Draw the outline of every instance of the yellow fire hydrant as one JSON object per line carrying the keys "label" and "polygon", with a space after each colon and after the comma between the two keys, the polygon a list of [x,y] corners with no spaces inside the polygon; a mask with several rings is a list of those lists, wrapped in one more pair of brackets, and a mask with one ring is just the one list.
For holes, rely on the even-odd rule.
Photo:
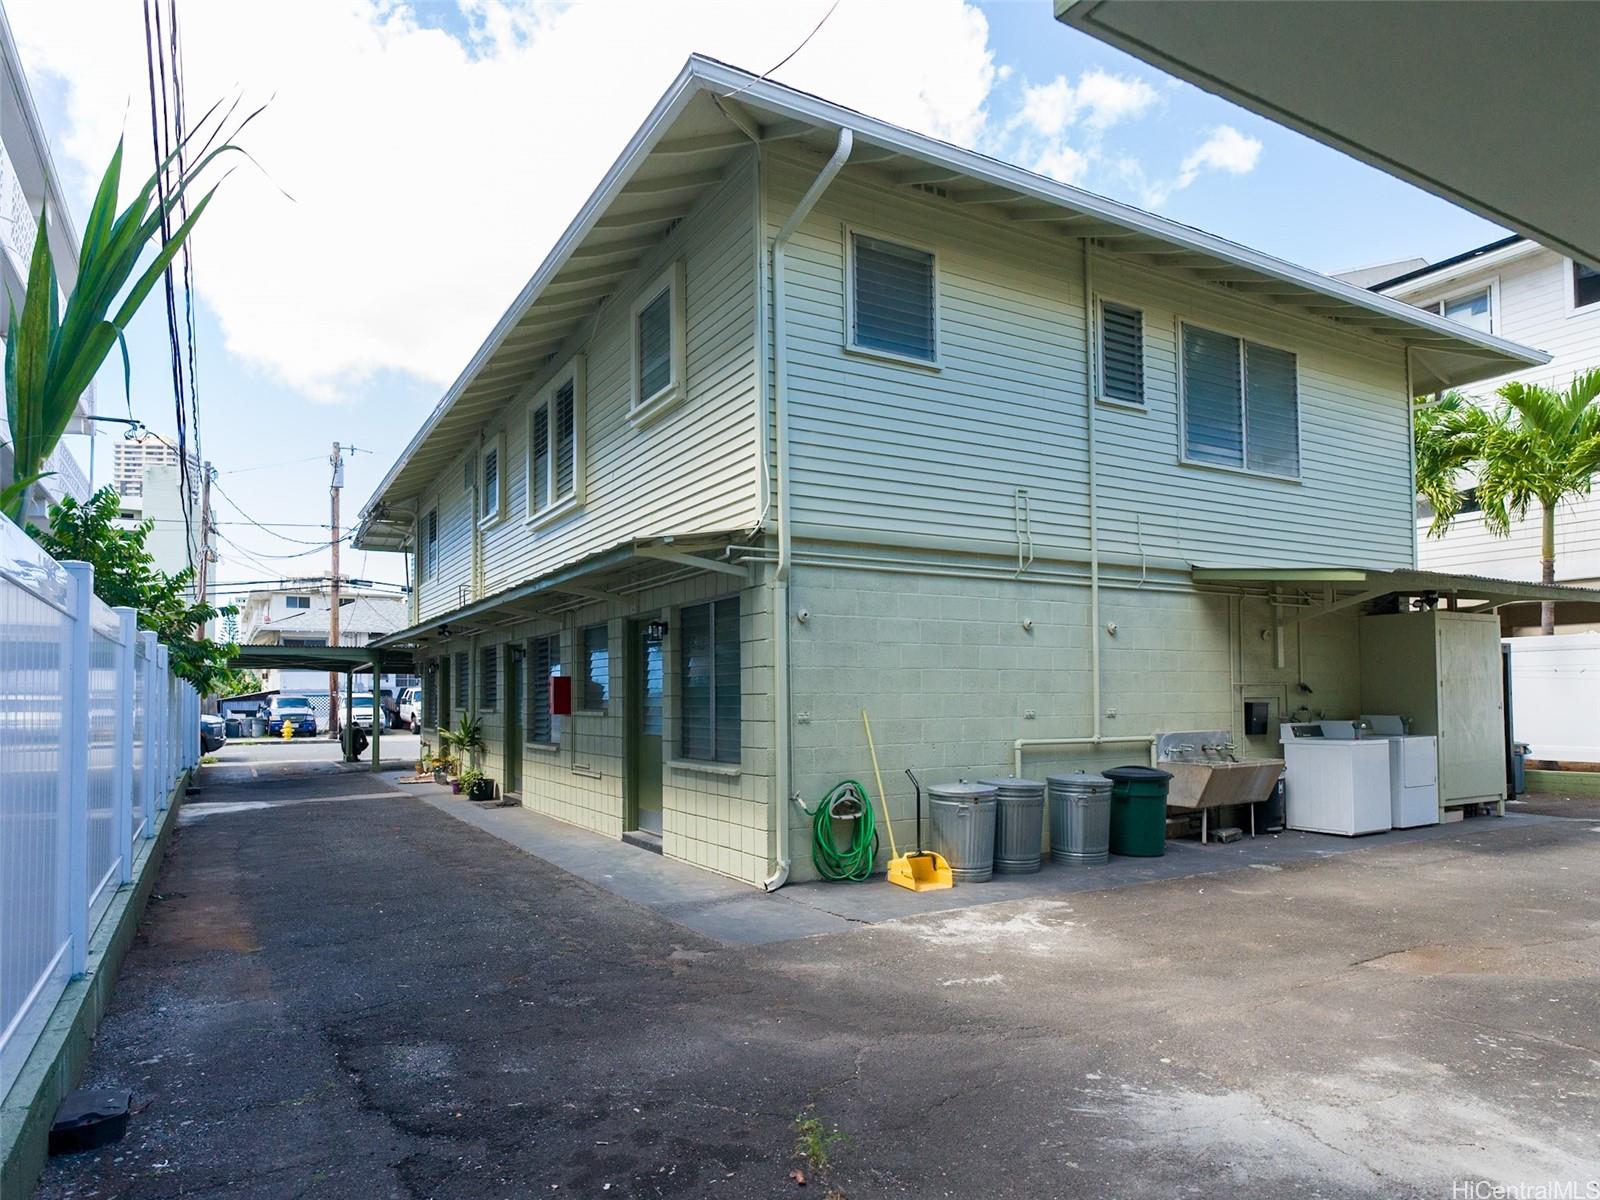
{"label": "yellow fire hydrant", "polygon": [[286,717],[282,722],[281,731],[281,736],[283,740],[291,740],[295,737],[297,726],[293,720]]}

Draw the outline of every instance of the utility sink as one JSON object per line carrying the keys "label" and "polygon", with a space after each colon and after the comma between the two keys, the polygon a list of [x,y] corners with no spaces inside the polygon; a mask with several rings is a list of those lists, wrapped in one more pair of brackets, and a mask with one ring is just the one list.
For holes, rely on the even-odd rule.
{"label": "utility sink", "polygon": [[1284,769],[1283,759],[1271,759],[1239,762],[1219,761],[1161,761],[1159,766],[1173,775],[1168,794],[1168,807],[1188,809],[1207,809],[1223,806],[1253,804],[1266,800]]}

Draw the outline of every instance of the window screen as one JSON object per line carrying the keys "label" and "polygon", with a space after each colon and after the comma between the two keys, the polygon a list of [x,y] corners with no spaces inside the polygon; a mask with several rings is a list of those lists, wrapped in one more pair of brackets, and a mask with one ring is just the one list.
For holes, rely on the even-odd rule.
{"label": "window screen", "polygon": [[480,651],[479,682],[479,702],[481,708],[493,710],[498,703],[499,669],[499,646],[482,647]]}
{"label": "window screen", "polygon": [[499,461],[497,448],[491,448],[484,453],[483,462],[482,516],[486,518],[496,515],[499,509]]}
{"label": "window screen", "polygon": [[1189,459],[1200,462],[1242,466],[1243,431],[1240,399],[1241,369],[1238,340],[1185,324],[1183,331],[1184,377],[1185,452]]}
{"label": "window screen", "polygon": [[1582,307],[1600,302],[1600,269],[1574,262],[1573,267],[1573,307]]}
{"label": "window screen", "polygon": [[576,466],[576,423],[574,382],[569,379],[557,392],[554,399],[555,411],[555,496],[559,499],[573,495]]}
{"label": "window screen", "polygon": [[741,756],[741,671],[738,597],[732,597],[680,610],[680,696],[681,700],[680,751],[685,759],[738,763]]}
{"label": "window screen", "polygon": [[927,361],[936,358],[934,262],[933,254],[856,233],[853,237],[853,315],[852,344],[861,348],[879,350]]}
{"label": "window screen", "polygon": [[581,707],[586,710],[600,711],[606,708],[609,698],[609,628],[604,624],[586,627],[582,633],[582,688]]}
{"label": "window screen", "polygon": [[558,634],[532,639],[529,645],[529,659],[531,666],[529,677],[528,718],[526,728],[526,739],[530,742],[549,744],[554,741],[553,724],[549,700],[549,681],[552,676],[560,674],[560,655]]}
{"label": "window screen", "polygon": [[639,310],[636,329],[639,384],[638,403],[644,403],[671,383],[671,290],[669,286]]}
{"label": "window screen", "polygon": [[437,508],[429,511],[426,521],[423,562],[424,579],[432,579],[436,577],[438,568],[439,536]]}
{"label": "window screen", "polygon": [[1252,470],[1291,476],[1299,474],[1299,462],[1296,366],[1294,355],[1285,351],[1246,342],[1245,349],[1247,465]]}
{"label": "window screen", "polygon": [[1185,324],[1183,331],[1185,457],[1190,461],[1245,468],[1259,472],[1293,476],[1299,475],[1297,364],[1293,353]]}
{"label": "window screen", "polygon": [[1440,302],[1438,310],[1444,317],[1484,332],[1491,332],[1491,292],[1486,288],[1481,291]]}
{"label": "window screen", "polygon": [[529,512],[535,514],[547,507],[549,502],[550,462],[549,429],[549,406],[541,403],[533,412],[530,419],[529,502]]}
{"label": "window screen", "polygon": [[423,682],[422,723],[426,728],[438,728],[439,689],[439,663],[430,661],[426,666]]}
{"label": "window screen", "polygon": [[1101,310],[1101,395],[1105,398],[1131,403],[1144,403],[1143,375],[1142,314],[1139,310],[1104,301]]}

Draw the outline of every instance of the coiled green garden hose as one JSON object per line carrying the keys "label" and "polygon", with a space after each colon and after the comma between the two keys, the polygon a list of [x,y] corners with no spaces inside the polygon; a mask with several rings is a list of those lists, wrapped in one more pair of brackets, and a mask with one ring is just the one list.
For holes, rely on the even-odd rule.
{"label": "coiled green garden hose", "polygon": [[[878,843],[873,807],[863,786],[855,780],[845,780],[834,786],[818,805],[813,816],[812,862],[822,878],[831,881],[864,881],[870,876],[877,853]],[[848,846],[842,850],[837,847],[834,837],[834,821],[846,818],[853,827]],[[837,807],[844,804],[851,805],[841,814],[836,812]]]}

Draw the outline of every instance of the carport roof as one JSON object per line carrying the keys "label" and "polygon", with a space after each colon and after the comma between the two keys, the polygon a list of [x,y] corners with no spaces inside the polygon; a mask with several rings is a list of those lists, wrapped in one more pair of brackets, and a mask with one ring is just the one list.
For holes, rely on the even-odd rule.
{"label": "carport roof", "polygon": [[1209,567],[1196,565],[1191,569],[1194,582],[1246,586],[1314,588],[1342,597],[1331,606],[1341,608],[1389,594],[1418,595],[1434,593],[1441,597],[1477,602],[1480,608],[1522,601],[1600,601],[1600,590],[1413,569],[1377,569],[1350,567],[1293,566],[1278,568],[1246,567]]}
{"label": "carport roof", "polygon": [[362,646],[304,646],[250,645],[240,646],[232,661],[234,667],[253,670],[292,669],[325,670],[339,673],[371,670],[375,663],[388,670],[407,670],[411,664],[411,655],[407,649],[383,649],[374,644]]}

